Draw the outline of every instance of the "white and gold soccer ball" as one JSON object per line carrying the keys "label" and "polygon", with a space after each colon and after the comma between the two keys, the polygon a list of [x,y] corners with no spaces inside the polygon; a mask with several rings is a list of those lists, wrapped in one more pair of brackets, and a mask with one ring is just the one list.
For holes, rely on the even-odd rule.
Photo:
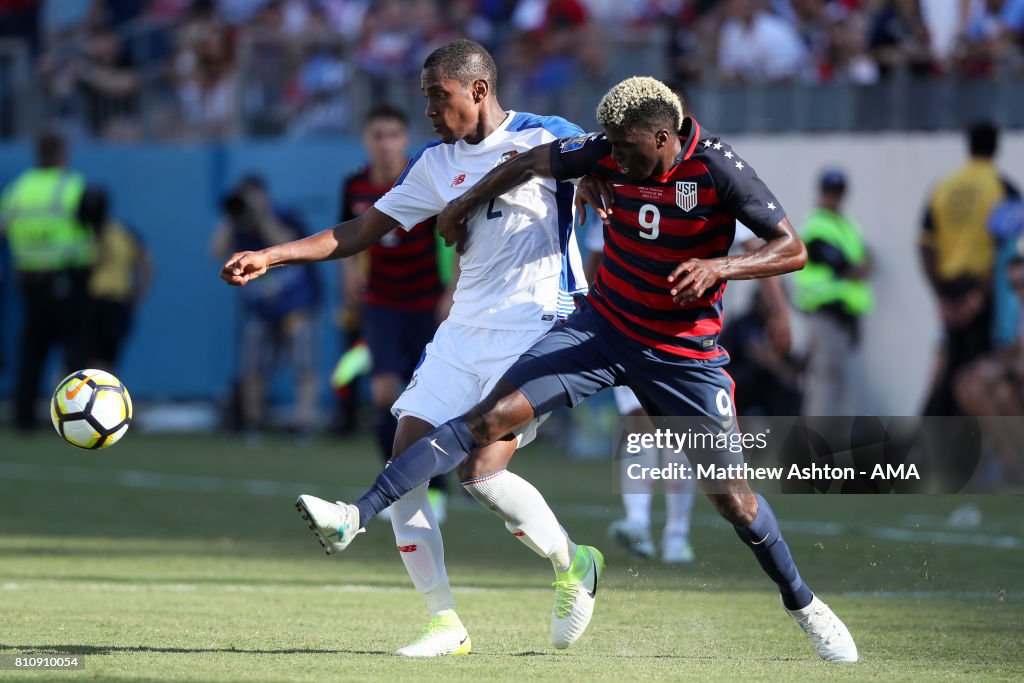
{"label": "white and gold soccer ball", "polygon": [[96,450],[109,447],[119,441],[125,434],[132,421],[132,402],[127,389],[115,376],[102,370],[86,369],[71,374],[59,383],[51,400],[51,419],[58,434],[67,442],[80,448]]}

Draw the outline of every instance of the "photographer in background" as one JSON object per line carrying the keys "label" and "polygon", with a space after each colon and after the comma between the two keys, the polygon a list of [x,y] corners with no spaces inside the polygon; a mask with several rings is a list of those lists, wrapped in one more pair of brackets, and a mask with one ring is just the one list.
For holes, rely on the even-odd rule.
{"label": "photographer in background", "polygon": [[[259,287],[242,289],[239,293],[243,304],[239,358],[239,385],[242,426],[248,438],[255,438],[267,424],[265,412],[266,384],[275,369],[283,363],[290,365],[294,374],[296,387],[293,426],[298,434],[307,435],[317,423],[316,404],[317,393],[316,364],[318,345],[316,335],[316,318],[321,300],[321,286],[314,265],[274,270]],[[264,181],[257,175],[247,175],[222,202],[223,216],[212,239],[211,252],[220,259],[240,250],[261,249],[271,245],[304,237],[307,231],[296,212],[273,206]]]}

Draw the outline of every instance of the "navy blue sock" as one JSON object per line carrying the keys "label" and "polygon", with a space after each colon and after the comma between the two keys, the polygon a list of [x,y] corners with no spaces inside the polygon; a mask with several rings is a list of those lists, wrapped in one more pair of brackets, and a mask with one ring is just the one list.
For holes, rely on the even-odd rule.
{"label": "navy blue sock", "polygon": [[453,469],[467,457],[470,452],[479,447],[461,416],[441,425],[414,443],[381,472],[371,489],[355,503],[360,513],[359,527],[364,527],[373,516],[393,503],[412,489],[436,475],[447,473]]}
{"label": "navy blue sock", "polygon": [[788,547],[782,536],[777,520],[772,509],[761,495],[757,493],[758,511],[753,522],[747,527],[734,526],[739,537],[753,552],[764,570],[778,586],[785,606],[789,610],[803,609],[811,602],[813,595],[800,576]]}

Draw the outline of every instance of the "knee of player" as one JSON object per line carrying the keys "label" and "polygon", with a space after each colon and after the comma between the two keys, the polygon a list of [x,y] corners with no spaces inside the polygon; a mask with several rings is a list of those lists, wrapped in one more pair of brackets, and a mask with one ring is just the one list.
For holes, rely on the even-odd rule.
{"label": "knee of player", "polygon": [[713,496],[715,506],[721,516],[734,525],[744,527],[749,526],[754,520],[757,514],[757,505],[756,498],[738,493],[724,493]]}
{"label": "knee of player", "polygon": [[467,426],[479,445],[484,446],[503,438],[512,433],[533,419],[533,409],[525,398],[521,401],[517,401],[513,396],[499,401],[487,401],[470,411],[465,417]]}
{"label": "knee of player", "polygon": [[481,476],[481,464],[477,456],[477,452],[473,452],[457,466],[457,474],[461,483],[465,484]]}

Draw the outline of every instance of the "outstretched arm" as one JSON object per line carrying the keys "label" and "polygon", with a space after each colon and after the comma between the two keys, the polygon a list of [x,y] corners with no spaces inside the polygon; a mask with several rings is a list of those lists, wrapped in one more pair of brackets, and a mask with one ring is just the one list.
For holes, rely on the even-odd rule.
{"label": "outstretched arm", "polygon": [[557,141],[536,147],[496,167],[484,176],[479,182],[458,198],[450,202],[437,218],[438,231],[448,246],[455,244],[458,250],[462,251],[466,236],[466,220],[470,211],[477,205],[499,196],[537,176],[548,178],[553,177],[551,162],[552,145],[558,145]]}
{"label": "outstretched arm", "polygon": [[264,274],[269,268],[335,259],[353,255],[368,248],[391,230],[399,226],[397,221],[374,207],[359,216],[308,237],[253,252],[240,252],[230,256],[222,269],[221,278],[232,286],[241,286]]}

